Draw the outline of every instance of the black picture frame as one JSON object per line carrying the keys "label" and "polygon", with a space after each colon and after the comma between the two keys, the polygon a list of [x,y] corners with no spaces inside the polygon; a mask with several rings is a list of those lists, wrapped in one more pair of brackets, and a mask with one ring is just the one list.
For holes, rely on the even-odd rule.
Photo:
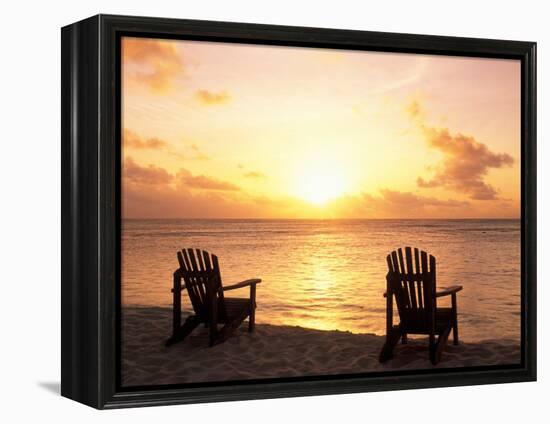
{"label": "black picture frame", "polygon": [[[527,42],[281,26],[220,22],[104,15],[98,15],[62,28],[62,89],[61,93],[62,195],[62,302],[61,395],[99,409],[313,395],[531,381],[536,380],[536,42]],[[521,62],[521,364],[516,366],[490,366],[437,372],[415,371],[268,380],[222,384],[200,384],[181,386],[121,388],[120,383],[120,157],[120,39],[123,35],[290,46],[517,59]]]}

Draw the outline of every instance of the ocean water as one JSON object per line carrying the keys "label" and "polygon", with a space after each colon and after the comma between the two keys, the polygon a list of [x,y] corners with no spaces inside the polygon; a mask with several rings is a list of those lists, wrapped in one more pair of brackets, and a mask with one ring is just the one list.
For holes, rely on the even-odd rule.
{"label": "ocean water", "polygon": [[[520,338],[520,220],[124,220],[122,235],[122,306],[171,306],[172,273],[178,267],[176,250],[189,247],[204,249],[218,255],[224,286],[255,277],[263,279],[257,290],[257,322],[279,325],[294,325],[318,329],[384,334],[385,324],[385,300],[382,296],[385,289],[386,255],[397,247],[416,246],[434,255],[437,260],[437,288],[458,284],[465,287],[458,295],[459,329],[461,338],[467,342],[491,338]],[[228,296],[248,296],[248,289],[231,291]],[[183,306],[190,310],[188,298],[183,296]],[[448,305],[448,299],[437,303],[442,306]]]}

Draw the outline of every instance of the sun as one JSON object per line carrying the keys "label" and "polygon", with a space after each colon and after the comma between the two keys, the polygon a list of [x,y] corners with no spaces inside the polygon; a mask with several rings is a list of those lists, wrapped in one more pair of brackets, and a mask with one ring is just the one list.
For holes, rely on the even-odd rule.
{"label": "sun", "polygon": [[321,166],[317,165],[306,170],[304,170],[298,178],[297,187],[297,195],[304,200],[315,205],[320,206],[344,194],[346,187],[346,183],[343,177],[343,173],[329,166]]}

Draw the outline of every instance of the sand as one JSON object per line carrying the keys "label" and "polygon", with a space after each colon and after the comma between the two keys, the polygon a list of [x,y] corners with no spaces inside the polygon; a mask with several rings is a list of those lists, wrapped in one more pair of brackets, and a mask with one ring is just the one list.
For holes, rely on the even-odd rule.
{"label": "sand", "polygon": [[248,333],[246,322],[225,343],[209,348],[207,329],[199,327],[185,340],[167,348],[163,345],[171,331],[171,310],[167,308],[125,307],[123,311],[122,386],[175,384],[285,377],[343,374],[414,369],[449,368],[473,366],[518,364],[520,360],[520,349],[517,341],[507,339],[478,341],[470,343],[465,340],[455,347],[450,340],[444,351],[441,362],[435,367],[428,361],[427,338],[409,339],[408,344],[396,346],[394,358],[381,365],[378,360],[378,355],[385,340],[383,336],[371,334],[357,334],[340,331],[326,331],[289,326],[275,326],[267,324],[257,324],[254,333]]}

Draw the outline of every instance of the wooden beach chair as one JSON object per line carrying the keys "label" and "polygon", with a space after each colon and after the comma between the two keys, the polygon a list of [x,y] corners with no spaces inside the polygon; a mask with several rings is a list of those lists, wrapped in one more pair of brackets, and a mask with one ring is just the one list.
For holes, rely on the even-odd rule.
{"label": "wooden beach chair", "polygon": [[[384,362],[393,357],[393,350],[400,338],[405,345],[407,341],[407,334],[424,334],[429,336],[429,355],[431,362],[435,365],[440,361],[442,352],[452,329],[453,332],[453,344],[458,345],[457,294],[463,286],[453,286],[436,292],[436,259],[425,252],[414,247],[414,258],[411,247],[405,247],[405,259],[401,248],[387,256],[388,271],[387,275],[386,306],[387,321],[386,326],[386,341],[380,354],[379,362]],[[451,308],[443,308],[437,307],[437,299],[444,296],[451,296]],[[398,325],[393,326],[393,298],[395,298],[400,321]]]}
{"label": "wooden beach chair", "polygon": [[[226,340],[235,329],[248,317],[249,321],[248,328],[249,332],[254,331],[256,300],[256,285],[262,281],[258,279],[251,279],[229,286],[223,287],[217,256],[198,249],[194,250],[189,248],[176,253],[180,265],[173,275],[173,333],[165,344],[169,346],[184,339],[202,322],[209,330],[209,345],[213,346]],[[181,325],[181,293],[184,288],[187,292],[195,314],[188,317],[183,325]],[[250,293],[249,298],[225,298],[224,293],[230,290],[242,288],[250,286]]]}

